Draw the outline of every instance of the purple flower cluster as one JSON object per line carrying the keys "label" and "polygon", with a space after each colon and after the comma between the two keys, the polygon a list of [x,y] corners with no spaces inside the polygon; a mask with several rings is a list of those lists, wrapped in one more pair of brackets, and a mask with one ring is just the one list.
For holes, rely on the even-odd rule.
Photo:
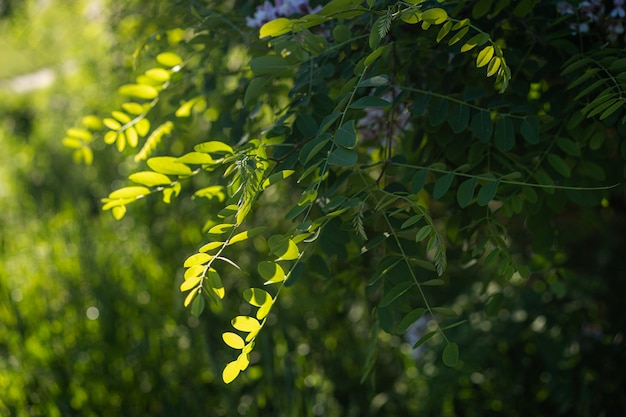
{"label": "purple flower cluster", "polygon": [[275,5],[266,0],[262,5],[258,6],[253,17],[246,17],[246,25],[249,27],[260,27],[264,24],[270,21],[280,17],[290,16],[296,14],[306,14],[315,13],[321,10],[321,6],[312,9],[309,4],[309,0],[275,0]]}
{"label": "purple flower cluster", "polygon": [[626,17],[625,0],[612,0],[613,7],[607,15],[603,0],[586,0],[580,2],[576,8],[566,1],[562,1],[557,4],[557,10],[561,15],[570,14],[578,14],[581,18],[579,22],[570,24],[570,28],[576,33],[584,34],[589,33],[594,26],[605,32],[609,42],[616,43],[621,36],[626,41],[625,31],[626,23]]}

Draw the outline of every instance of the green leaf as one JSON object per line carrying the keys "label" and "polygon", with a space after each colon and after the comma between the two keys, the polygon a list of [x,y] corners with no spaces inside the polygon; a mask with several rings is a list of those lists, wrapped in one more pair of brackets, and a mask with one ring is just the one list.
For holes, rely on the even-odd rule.
{"label": "green leaf", "polygon": [[232,147],[223,142],[219,141],[210,141],[206,142],[194,146],[194,151],[204,153],[227,154],[233,154],[233,150]]}
{"label": "green leaf", "polygon": [[459,357],[459,349],[457,343],[448,343],[443,352],[442,357],[443,362],[446,366],[453,367],[457,365]]}
{"label": "green leaf", "polygon": [[403,334],[416,322],[423,316],[426,311],[424,308],[416,308],[407,314],[400,322],[395,329],[397,334]]}
{"label": "green leaf", "polygon": [[164,52],[157,55],[156,59],[158,63],[164,66],[169,67],[173,67],[179,65],[183,62],[181,57],[176,54],[172,52]]}
{"label": "green leaf", "polygon": [[537,116],[528,116],[522,120],[520,128],[520,132],[522,136],[527,142],[531,144],[535,144],[539,143],[539,122]]}
{"label": "green leaf", "polygon": [[433,198],[437,200],[444,196],[449,189],[452,184],[454,177],[455,176],[453,172],[449,172],[438,179],[435,183],[432,194]]}
{"label": "green leaf", "polygon": [[430,24],[437,25],[444,23],[448,20],[448,16],[447,12],[443,9],[439,8],[434,8],[426,10],[422,13],[422,19]]}
{"label": "green leaf", "polygon": [[435,127],[440,125],[446,120],[448,112],[448,108],[449,104],[447,99],[441,98],[434,98],[429,109],[428,114],[430,124]]}
{"label": "green leaf", "polygon": [[453,45],[461,40],[469,31],[470,27],[466,26],[461,29],[453,36],[449,39],[448,44],[449,46]]}
{"label": "green leaf", "polygon": [[214,162],[213,158],[207,153],[195,152],[190,152],[174,160],[178,163],[191,164],[198,165],[213,164]]}
{"label": "green leaf", "polygon": [[266,304],[274,302],[271,296],[268,292],[261,289],[255,288],[249,288],[243,291],[243,297],[247,302],[256,307],[261,307]]}
{"label": "green leaf", "polygon": [[214,269],[210,268],[207,275],[207,285],[221,300],[225,294],[225,290],[220,276],[218,272]]}
{"label": "green leaf", "polygon": [[224,223],[226,224],[218,224],[214,226],[209,229],[208,234],[217,234],[215,235],[223,234],[230,231],[234,229],[235,225],[236,224],[228,224]]}
{"label": "green leaf", "polygon": [[579,148],[576,143],[572,140],[564,137],[556,137],[556,143],[558,147],[570,156],[579,157],[581,156],[581,152]]}
{"label": "green leaf", "polygon": [[295,171],[293,170],[285,170],[274,173],[267,178],[264,181],[261,188],[265,189],[273,185],[282,180],[287,178],[292,175]]}
{"label": "green leaf", "polygon": [[377,87],[381,86],[386,85],[389,83],[389,77],[386,75],[378,75],[362,81],[359,83],[359,87]]}
{"label": "green leaf", "polygon": [[484,183],[481,187],[478,193],[477,202],[479,206],[483,206],[487,205],[491,201],[492,201],[496,194],[499,183],[499,179],[498,181],[489,181]]}
{"label": "green leaf", "polygon": [[411,217],[402,223],[401,228],[402,230],[408,228],[412,226],[418,222],[424,217],[423,214],[418,214]]}
{"label": "green leaf", "polygon": [[437,43],[440,43],[443,38],[448,35],[453,25],[453,22],[449,21],[447,21],[441,28],[438,33],[436,39]]}
{"label": "green leaf", "polygon": [[489,40],[489,36],[488,34],[483,32],[476,35],[469,39],[461,48],[461,52],[464,53],[469,51],[474,48],[474,47],[483,45],[485,43]]}
{"label": "green leaf", "polygon": [[177,162],[175,157],[163,156],[161,157],[154,157],[147,160],[148,166],[153,170],[159,173],[170,175],[187,176],[192,175],[192,171],[187,165]]}
{"label": "green leaf", "polygon": [[187,279],[181,284],[179,288],[181,292],[185,292],[190,290],[199,286],[203,279],[203,277],[199,276],[195,276]]}
{"label": "green leaf", "polygon": [[492,6],[493,0],[479,0],[474,6],[472,10],[472,16],[474,19],[478,19],[484,16],[490,11]]}
{"label": "green leaf", "polygon": [[265,55],[253,59],[250,63],[250,67],[252,71],[255,75],[272,75],[276,76],[290,68],[291,66],[288,61],[280,56],[274,55]]}
{"label": "green leaf", "polygon": [[244,106],[249,104],[258,98],[261,94],[265,92],[268,84],[271,79],[271,76],[263,76],[252,79],[248,85],[244,95]]}
{"label": "green leaf", "polygon": [[489,112],[481,110],[473,115],[472,117],[470,126],[473,132],[480,141],[484,143],[488,141],[491,137],[493,132],[493,124]]}
{"label": "green leaf", "polygon": [[349,108],[355,109],[376,108],[384,108],[389,107],[391,103],[379,97],[373,96],[367,96],[359,99],[352,103]]}
{"label": "green leaf", "polygon": [[292,30],[293,24],[290,19],[285,18],[281,17],[268,22],[261,26],[259,36],[260,39],[267,37],[276,37],[287,33]]}
{"label": "green leaf", "polygon": [[356,145],[357,139],[355,124],[355,120],[350,120],[342,125],[337,131],[334,136],[334,142],[338,145],[347,148],[351,149]]}
{"label": "green leaf", "polygon": [[239,363],[237,361],[233,361],[233,362],[228,363],[224,369],[222,374],[222,378],[224,383],[228,384],[235,380],[240,373],[241,372]]}
{"label": "green leaf", "polygon": [[199,317],[203,311],[205,307],[205,300],[203,296],[196,296],[191,303],[191,314],[195,317]]}
{"label": "green leaf", "polygon": [[343,148],[335,148],[328,158],[328,163],[335,166],[348,167],[352,166],[356,164],[358,160],[358,155],[355,151]]}
{"label": "green leaf", "polygon": [[453,132],[456,134],[463,132],[467,127],[469,123],[469,110],[467,106],[460,104],[462,105],[453,105],[448,114],[447,121]]}
{"label": "green leaf", "polygon": [[571,177],[571,170],[567,163],[559,156],[550,152],[547,156],[547,160],[554,170],[564,177]]}
{"label": "green leaf", "polygon": [[286,278],[285,272],[281,266],[274,262],[268,261],[263,261],[258,264],[257,270],[261,277],[266,280],[265,285],[275,283],[283,282]]}
{"label": "green leaf", "polygon": [[158,90],[154,87],[148,85],[138,84],[127,84],[119,87],[118,92],[120,95],[133,97],[143,99],[152,99],[158,96]]}
{"label": "green leaf", "polygon": [[430,331],[422,336],[413,346],[413,349],[415,349],[424,344],[425,343],[436,334],[437,334],[437,331],[435,330],[431,331]]}
{"label": "green leaf", "polygon": [[261,326],[260,322],[256,319],[252,317],[244,316],[237,316],[231,320],[232,326],[237,330],[244,332],[254,332],[259,330]]}
{"label": "green leaf", "polygon": [[129,187],[124,187],[114,191],[108,195],[110,199],[132,199],[141,197],[145,195],[150,194],[150,189],[145,187],[137,186],[127,186]]}
{"label": "green leaf", "polygon": [[234,349],[243,349],[245,345],[243,338],[237,334],[232,332],[226,332],[222,334],[222,338],[225,343],[230,347]]}
{"label": "green leaf", "polygon": [[379,304],[379,308],[381,308],[389,305],[399,297],[407,292],[410,288],[414,286],[414,283],[410,281],[406,281],[396,285],[388,291],[385,294]]}
{"label": "green leaf", "polygon": [[619,100],[602,112],[602,113],[599,118],[599,120],[602,120],[610,116],[625,105],[625,101]]}
{"label": "green leaf", "polygon": [[299,251],[297,245],[290,239],[284,236],[280,235],[272,235],[268,240],[268,245],[271,252],[279,257],[279,260],[293,260],[297,259],[299,255]]}
{"label": "green leaf", "polygon": [[495,144],[498,149],[504,152],[510,151],[514,147],[515,143],[515,135],[514,128],[512,120],[508,117],[501,117],[496,120],[495,127]]}
{"label": "green leaf", "polygon": [[192,255],[186,259],[183,265],[186,269],[187,268],[194,265],[198,265],[207,263],[207,262],[213,257],[205,253],[197,253],[193,255]]}
{"label": "green leaf", "polygon": [[467,207],[471,202],[474,196],[475,189],[477,184],[477,180],[475,176],[462,182],[459,186],[457,190],[457,201],[461,208]]}
{"label": "green leaf", "polygon": [[411,180],[411,194],[416,194],[420,192],[424,186],[428,175],[428,170],[424,169],[420,169],[422,170],[417,171]]}
{"label": "green leaf", "polygon": [[432,226],[428,225],[419,229],[415,237],[415,241],[418,242],[422,241],[432,233]]}
{"label": "green leaf", "polygon": [[476,63],[477,68],[480,68],[485,66],[488,65],[491,60],[493,56],[495,51],[493,46],[489,45],[481,50],[478,54],[477,56]]}
{"label": "green leaf", "polygon": [[431,310],[435,313],[443,316],[450,317],[457,317],[458,315],[453,309],[444,307],[432,307]]}
{"label": "green leaf", "polygon": [[129,178],[130,181],[150,187],[162,185],[168,185],[172,182],[170,178],[163,174],[155,172],[149,171],[140,171],[142,172],[137,172],[130,175]]}
{"label": "green leaf", "polygon": [[364,60],[364,64],[365,66],[369,66],[375,62],[389,47],[389,44],[379,47],[369,54]]}
{"label": "green leaf", "polygon": [[224,242],[214,241],[216,242],[210,242],[202,246],[199,250],[199,252],[208,252],[212,250],[216,249],[224,245]]}

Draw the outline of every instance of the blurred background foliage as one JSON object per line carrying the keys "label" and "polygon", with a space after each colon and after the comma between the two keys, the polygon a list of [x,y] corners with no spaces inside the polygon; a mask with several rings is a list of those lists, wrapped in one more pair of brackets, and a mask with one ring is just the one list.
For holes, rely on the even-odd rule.
{"label": "blurred background foliage", "polygon": [[[253,365],[246,375],[227,387],[220,380],[222,365],[229,360],[219,337],[231,318],[216,309],[197,320],[183,309],[178,283],[182,275],[181,260],[194,251],[199,237],[197,204],[181,199],[164,217],[162,204],[137,204],[120,223],[100,214],[100,202],[126,173],[123,155],[103,151],[89,167],[76,165],[61,142],[65,129],[85,114],[109,112],[119,102],[115,90],[141,62],[132,60],[136,50],[176,26],[184,8],[203,2],[0,0],[0,364],[0,416],[218,416],[222,415],[277,416],[483,416],[626,415],[625,376],[619,369],[626,361],[623,339],[626,321],[622,308],[625,289],[626,211],[623,190],[605,207],[566,209],[555,219],[563,233],[550,237],[558,251],[536,251],[529,269],[541,272],[503,284],[499,295],[488,298],[482,288],[484,271],[477,267],[450,272],[452,283],[432,296],[452,303],[469,323],[449,330],[449,336],[461,346],[461,362],[454,370],[440,365],[438,348],[423,347],[415,351],[402,337],[377,333],[359,268],[336,265],[332,271],[312,271],[281,297],[280,317],[270,317],[271,325],[260,337]],[[219,2],[223,11],[236,6],[242,16],[252,15],[253,2]],[[227,40],[213,55],[218,68],[229,55]],[[361,382],[369,355],[378,354],[373,374]],[[252,266],[258,262],[254,250],[236,256]],[[272,205],[267,203],[263,217],[271,222]],[[225,279],[235,290],[247,284]]]}

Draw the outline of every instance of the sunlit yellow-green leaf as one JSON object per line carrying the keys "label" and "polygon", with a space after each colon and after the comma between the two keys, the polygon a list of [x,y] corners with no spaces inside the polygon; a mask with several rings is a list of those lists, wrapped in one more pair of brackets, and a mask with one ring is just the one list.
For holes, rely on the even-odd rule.
{"label": "sunlit yellow-green leaf", "polygon": [[90,142],[92,139],[92,134],[88,131],[86,129],[74,128],[69,128],[66,132],[67,136],[74,138],[76,138],[86,142]]}
{"label": "sunlit yellow-green leaf", "polygon": [[143,118],[143,119],[138,120],[135,125],[135,129],[136,129],[138,134],[143,137],[144,136],[149,132],[150,128],[150,123],[148,119]]}
{"label": "sunlit yellow-green leaf", "polygon": [[141,114],[144,112],[144,108],[141,104],[134,102],[127,102],[122,104],[122,108],[127,112],[130,114],[137,115]]}
{"label": "sunlit yellow-green leaf", "polygon": [[196,287],[202,282],[203,278],[204,277],[197,276],[196,277],[192,277],[184,281],[180,286],[180,291],[183,292],[190,290]]}
{"label": "sunlit yellow-green leaf", "polygon": [[266,291],[258,288],[249,288],[243,291],[243,298],[249,303],[254,306],[260,307],[268,303],[272,303],[272,298],[270,294]]}
{"label": "sunlit yellow-green leaf", "polygon": [[293,24],[289,19],[281,17],[282,18],[275,19],[271,21],[266,23],[260,28],[260,32],[259,37],[261,39],[267,37],[274,37],[282,35],[287,33],[292,30]]}
{"label": "sunlit yellow-green leaf", "polygon": [[140,186],[127,186],[129,187],[124,187],[114,191],[110,193],[109,198],[114,199],[118,199],[137,198],[145,195],[150,193],[150,189]]}
{"label": "sunlit yellow-green leaf", "polygon": [[166,67],[173,67],[178,65],[182,63],[182,58],[176,54],[172,52],[164,52],[157,55],[156,59],[158,63]]}
{"label": "sunlit yellow-green leaf", "polygon": [[138,144],[138,136],[137,132],[133,126],[129,126],[125,131],[128,144],[132,147],[135,148]]}
{"label": "sunlit yellow-green leaf", "polygon": [[112,212],[113,216],[116,220],[119,220],[123,218],[126,212],[126,206],[122,205],[120,206],[116,206],[112,208]]}
{"label": "sunlit yellow-green leaf", "polygon": [[199,197],[204,197],[210,199],[217,198],[221,202],[226,199],[226,192],[225,187],[217,185],[215,186],[211,186],[197,190],[194,194],[194,196]]}
{"label": "sunlit yellow-green leaf", "polygon": [[170,178],[163,174],[151,171],[141,171],[129,175],[129,180],[133,182],[138,183],[150,187],[162,185],[168,185],[172,182]]}
{"label": "sunlit yellow-green leaf", "polygon": [[124,124],[125,124],[129,123],[132,119],[125,113],[120,111],[112,111],[111,113],[114,118],[120,122]]}
{"label": "sunlit yellow-green leaf", "polygon": [[207,153],[194,152],[190,152],[176,159],[176,162],[188,164],[192,164],[196,165],[201,164],[210,164],[214,163],[213,158]]}
{"label": "sunlit yellow-green leaf", "polygon": [[493,46],[489,45],[482,49],[478,54],[476,62],[476,67],[480,68],[489,64],[490,61],[494,54],[494,50]]}
{"label": "sunlit yellow-green leaf", "polygon": [[155,81],[162,83],[168,81],[170,78],[170,72],[162,68],[153,68],[146,71],[145,75]]}
{"label": "sunlit yellow-green leaf", "polygon": [[265,180],[262,185],[262,189],[265,189],[274,184],[292,175],[295,171],[293,170],[282,170],[284,171],[277,172],[271,175],[266,179]]}
{"label": "sunlit yellow-green leaf", "polygon": [[203,265],[196,264],[191,266],[185,271],[184,275],[184,279],[186,280],[194,277],[203,275],[206,269],[207,268]]}
{"label": "sunlit yellow-green leaf", "polygon": [[235,224],[230,224],[226,223],[224,224],[219,224],[212,227],[208,232],[210,234],[222,234],[227,232],[231,230],[235,227]]}
{"label": "sunlit yellow-green leaf", "polygon": [[209,255],[205,253],[196,253],[196,254],[189,256],[185,261],[183,267],[187,268],[194,265],[204,264],[208,262],[212,257]]}
{"label": "sunlit yellow-green leaf", "polygon": [[256,318],[259,320],[263,320],[269,313],[270,312],[273,305],[273,302],[269,303],[267,303],[262,305],[258,310],[256,314]]}
{"label": "sunlit yellow-green leaf", "polygon": [[177,162],[177,158],[173,157],[165,156],[158,157],[154,157],[147,160],[147,165],[153,170],[160,173],[168,175],[174,175],[185,176],[192,175],[192,171],[187,165]]}
{"label": "sunlit yellow-green leaf", "polygon": [[155,87],[147,85],[141,84],[127,84],[119,87],[118,92],[120,95],[138,98],[143,99],[152,99],[158,96],[158,91]]}
{"label": "sunlit yellow-green leaf", "polygon": [[241,371],[240,370],[240,366],[237,361],[234,361],[227,364],[223,371],[222,376],[224,383],[228,384],[235,380]]}
{"label": "sunlit yellow-green leaf", "polygon": [[262,278],[266,280],[265,285],[274,283],[283,282],[286,278],[285,272],[281,266],[274,262],[268,261],[264,261],[258,264],[257,269]]}
{"label": "sunlit yellow-green leaf", "polygon": [[91,115],[86,115],[88,116],[84,116],[81,120],[82,125],[89,129],[94,130],[100,130],[102,127],[102,121],[97,116]]}
{"label": "sunlit yellow-green leaf", "polygon": [[501,59],[497,56],[492,58],[489,62],[487,72],[487,76],[489,77],[497,73],[501,65]]}
{"label": "sunlit yellow-green leaf", "polygon": [[84,143],[81,139],[67,137],[62,140],[63,145],[66,147],[73,149],[78,149],[84,146]]}
{"label": "sunlit yellow-green leaf", "polygon": [[106,118],[104,119],[103,120],[103,124],[108,128],[112,130],[116,130],[120,129],[122,125],[121,126],[120,122],[112,118]]}
{"label": "sunlit yellow-green leaf", "polygon": [[273,235],[268,240],[268,244],[270,248],[270,251],[279,257],[279,260],[293,260],[297,259],[299,255],[299,251],[297,245],[291,240],[283,236],[277,235]]}
{"label": "sunlit yellow-green leaf", "polygon": [[211,141],[207,142],[201,143],[194,147],[195,152],[210,153],[216,153],[221,154],[223,153],[230,154],[234,153],[232,147],[223,142],[219,141]]}
{"label": "sunlit yellow-green leaf", "polygon": [[216,249],[224,245],[224,242],[221,242],[217,241],[215,242],[210,242],[202,246],[199,250],[199,252],[208,252],[212,250]]}
{"label": "sunlit yellow-green leaf", "polygon": [[261,326],[259,321],[253,317],[243,316],[237,316],[231,320],[232,326],[237,330],[244,332],[251,332],[259,330]]}
{"label": "sunlit yellow-green leaf", "polygon": [[242,349],[245,345],[245,343],[242,337],[235,333],[231,332],[226,332],[222,334],[222,338],[225,343],[230,347],[234,349]]}
{"label": "sunlit yellow-green leaf", "polygon": [[224,298],[225,292],[221,278],[218,272],[214,268],[210,268],[207,275],[207,284],[220,299]]}
{"label": "sunlit yellow-green leaf", "polygon": [[184,301],[184,307],[188,307],[196,296],[200,290],[200,288],[197,288],[189,292]]}
{"label": "sunlit yellow-green leaf", "polygon": [[242,371],[246,370],[249,365],[249,356],[247,352],[242,352],[238,357],[236,361],[240,369],[240,371]]}
{"label": "sunlit yellow-green leaf", "polygon": [[431,24],[438,25],[445,22],[448,18],[448,14],[444,9],[438,8],[434,8],[423,11],[422,16],[421,16],[423,20]]}

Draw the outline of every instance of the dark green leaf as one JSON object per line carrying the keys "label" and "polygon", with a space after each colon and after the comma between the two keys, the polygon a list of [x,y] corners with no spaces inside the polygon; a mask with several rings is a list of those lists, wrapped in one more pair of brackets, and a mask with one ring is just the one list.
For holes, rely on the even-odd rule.
{"label": "dark green leaf", "polygon": [[367,96],[359,99],[352,103],[349,107],[353,109],[378,108],[384,108],[388,107],[391,103],[379,97],[373,96]]}
{"label": "dark green leaf", "polygon": [[547,155],[547,159],[550,164],[554,169],[556,171],[560,174],[565,177],[571,177],[571,170],[567,163],[559,156],[551,153]]}
{"label": "dark green leaf", "polygon": [[539,143],[539,122],[537,116],[528,116],[522,120],[520,128],[520,132],[522,136],[527,142],[531,144],[535,144]]}
{"label": "dark green leaf", "polygon": [[356,145],[357,139],[355,125],[355,120],[351,120],[346,122],[339,128],[335,134],[334,139],[336,144],[346,148],[352,148]]}
{"label": "dark green leaf", "polygon": [[459,349],[457,343],[449,343],[444,349],[442,356],[442,361],[446,366],[453,367],[457,365],[459,357]]}
{"label": "dark green leaf", "polygon": [[386,292],[379,304],[381,308],[389,305],[399,297],[407,292],[410,288],[414,286],[414,282],[406,281],[395,286]]}
{"label": "dark green leaf", "polygon": [[504,152],[509,151],[514,147],[515,143],[515,134],[512,120],[507,117],[502,117],[496,120],[495,129],[495,144],[498,149]]}
{"label": "dark green leaf", "polygon": [[467,128],[469,121],[469,110],[467,106],[460,104],[462,105],[454,105],[449,112],[448,116],[447,121],[451,128],[453,132],[458,134],[462,132]]}
{"label": "dark green leaf", "polygon": [[442,124],[446,120],[448,109],[449,104],[446,99],[438,98],[434,98],[429,109],[428,113],[429,121],[432,126],[438,126]]}
{"label": "dark green leaf", "polygon": [[204,297],[200,294],[197,294],[199,295],[195,297],[191,303],[191,314],[196,317],[199,317],[203,311],[205,306],[205,301]]}
{"label": "dark green leaf", "polygon": [[348,167],[352,166],[356,164],[358,160],[358,155],[355,151],[343,148],[337,148],[328,156],[328,163],[335,166]]}
{"label": "dark green leaf", "polygon": [[277,75],[291,67],[288,61],[280,56],[274,55],[265,55],[253,59],[250,63],[250,67],[252,71],[255,75]]}
{"label": "dark green leaf", "polygon": [[424,186],[426,180],[428,175],[428,170],[424,169],[423,169],[416,172],[411,181],[411,192],[412,194],[416,194],[421,191]]}
{"label": "dark green leaf", "polygon": [[439,199],[444,196],[451,186],[454,179],[454,173],[450,172],[439,178],[435,183],[432,195],[434,199]]}
{"label": "dark green leaf", "polygon": [[499,179],[498,181],[489,181],[484,183],[481,187],[478,193],[477,202],[479,206],[484,206],[488,204],[495,197],[499,183]]}
{"label": "dark green leaf", "polygon": [[407,314],[399,323],[396,328],[396,333],[401,334],[405,333],[411,326],[423,316],[426,310],[423,308],[416,308]]}
{"label": "dark green leaf", "polygon": [[435,335],[437,333],[436,329],[425,334],[413,345],[413,349],[415,349],[422,345]]}
{"label": "dark green leaf", "polygon": [[467,207],[471,202],[474,196],[475,189],[477,184],[477,179],[474,177],[466,180],[462,182],[459,186],[457,190],[457,201],[459,205],[463,208]]}
{"label": "dark green leaf", "polygon": [[481,110],[473,115],[471,121],[471,128],[474,134],[480,141],[484,143],[488,141],[491,137],[493,132],[493,123],[490,116],[489,112]]}

